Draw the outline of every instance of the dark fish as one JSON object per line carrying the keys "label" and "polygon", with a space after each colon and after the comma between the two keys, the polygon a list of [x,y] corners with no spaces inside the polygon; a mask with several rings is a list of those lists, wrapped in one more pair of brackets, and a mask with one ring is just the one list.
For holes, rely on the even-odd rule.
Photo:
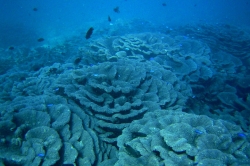
{"label": "dark fish", "polygon": [[86,34],[85,38],[88,39],[90,38],[93,32],[94,28],[91,27],[91,29],[90,27]]}
{"label": "dark fish", "polygon": [[9,50],[14,50],[14,48],[15,47],[11,46],[10,45]]}
{"label": "dark fish", "polygon": [[113,12],[120,13],[119,7],[118,6],[113,9],[115,11]]}
{"label": "dark fish", "polygon": [[38,42],[40,42],[44,41],[44,38],[41,38],[37,39]]}
{"label": "dark fish", "polygon": [[78,57],[74,60],[74,64],[77,65],[81,62],[82,58],[83,57]]}
{"label": "dark fish", "polygon": [[111,19],[109,15],[108,17],[108,21],[111,22]]}
{"label": "dark fish", "polygon": [[166,6],[166,3],[162,3],[162,6]]}
{"label": "dark fish", "polygon": [[35,8],[33,8],[33,11],[37,11],[38,10],[35,6]]}
{"label": "dark fish", "polygon": [[146,137],[148,135],[144,133],[137,131],[139,132],[132,132],[132,138],[142,137]]}
{"label": "dark fish", "polygon": [[18,79],[21,81],[27,80],[26,79],[26,77],[23,76]]}

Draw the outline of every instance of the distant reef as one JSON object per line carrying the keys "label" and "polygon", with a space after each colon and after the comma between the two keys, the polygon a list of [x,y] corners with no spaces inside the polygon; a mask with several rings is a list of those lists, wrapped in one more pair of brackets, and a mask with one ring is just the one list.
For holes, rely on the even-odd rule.
{"label": "distant reef", "polygon": [[200,165],[246,165],[250,163],[250,85],[250,52],[250,35],[241,29],[228,25],[201,25],[180,27],[167,32],[161,29],[161,33],[146,32],[140,33],[132,33],[125,35],[104,37],[89,40],[89,44],[77,45],[79,38],[74,38],[54,47],[44,46],[32,49],[16,47],[12,50],[1,50],[1,58],[0,77],[0,106],[1,110],[0,119],[0,165],[22,165],[26,166],[37,165],[56,165],[71,164],[89,166],[93,165],[102,166],[116,166],[133,165],[140,166],[184,165],[189,166]]}

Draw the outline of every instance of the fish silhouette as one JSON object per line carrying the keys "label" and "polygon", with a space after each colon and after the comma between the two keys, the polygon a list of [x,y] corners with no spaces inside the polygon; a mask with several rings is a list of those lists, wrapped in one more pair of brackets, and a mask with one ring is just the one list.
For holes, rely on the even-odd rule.
{"label": "fish silhouette", "polygon": [[93,32],[94,28],[93,27],[89,28],[89,29],[86,34],[85,38],[88,39],[90,38]]}
{"label": "fish silhouette", "polygon": [[118,6],[113,9],[115,11],[113,12],[120,13],[119,7]]}
{"label": "fish silhouette", "polygon": [[41,38],[37,39],[38,42],[40,42],[44,41],[44,38]]}
{"label": "fish silhouette", "polygon": [[81,57],[77,57],[74,61],[74,64],[77,65],[81,62],[82,58]]}
{"label": "fish silhouette", "polygon": [[9,50],[14,50],[14,48],[15,47],[11,46],[10,45]]}

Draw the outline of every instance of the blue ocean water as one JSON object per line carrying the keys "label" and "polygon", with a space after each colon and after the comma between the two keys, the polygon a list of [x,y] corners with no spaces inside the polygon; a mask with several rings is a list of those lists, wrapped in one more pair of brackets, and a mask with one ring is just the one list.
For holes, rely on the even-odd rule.
{"label": "blue ocean water", "polygon": [[250,0],[184,0],[160,0],[152,1],[112,0],[108,1],[98,0],[92,2],[80,0],[71,1],[27,0],[0,0],[0,151],[0,165],[113,165],[117,166],[132,165],[203,165],[250,165],[250,139],[249,135],[250,113],[250,4]]}
{"label": "blue ocean water", "polygon": [[[67,0],[59,1],[25,1],[25,2],[17,0],[14,4],[12,1],[1,1],[1,8],[0,22],[1,28],[1,46],[6,47],[10,45],[35,45],[39,44],[33,41],[42,36],[49,42],[58,42],[55,40],[62,40],[67,37],[85,32],[89,26],[95,26],[97,31],[105,27],[110,28],[105,24],[108,24],[107,17],[109,14],[114,22],[121,20],[126,21],[134,19],[140,19],[151,22],[152,24],[168,26],[201,23],[224,24],[233,24],[239,26],[249,26],[249,4],[248,0],[234,1],[222,0],[218,1],[214,0],[210,1],[195,0],[179,1],[139,1],[117,1],[113,0],[106,2],[102,1],[88,2],[77,0],[73,2]],[[121,12],[118,14],[113,11],[116,6],[120,7]],[[37,8],[37,11],[33,11],[33,8]],[[161,5],[166,3],[166,6]],[[138,21],[138,24],[143,23]]]}

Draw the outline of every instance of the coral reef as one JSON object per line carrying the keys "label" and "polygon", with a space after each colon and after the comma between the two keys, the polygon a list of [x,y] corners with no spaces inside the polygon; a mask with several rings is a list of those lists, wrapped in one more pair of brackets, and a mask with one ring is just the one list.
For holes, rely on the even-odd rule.
{"label": "coral reef", "polygon": [[[249,137],[250,125],[249,112],[250,108],[249,71],[250,58],[246,48],[249,38],[247,33],[239,31],[233,27],[227,25],[219,27],[201,26],[200,31],[191,26],[184,27],[180,29],[172,30],[167,35],[163,33],[139,33],[120,36],[110,36],[92,40],[86,44],[82,45],[81,38],[66,41],[61,45],[50,47],[44,46],[33,49],[18,48],[9,53],[1,49],[0,53],[10,56],[0,60],[15,67],[0,66],[0,106],[1,110],[0,119],[0,165],[60,165],[65,164],[88,165],[188,165],[248,165],[250,154]],[[222,33],[217,32],[218,28],[224,28]],[[214,34],[210,39],[207,34]],[[236,40],[232,41],[233,36]]]}
{"label": "coral reef", "polygon": [[169,71],[164,69],[156,63],[152,62],[141,63],[140,61],[126,60],[118,60],[118,62],[108,62],[86,68],[79,69],[72,71],[68,71],[60,75],[57,83],[53,86],[62,89],[67,97],[73,100],[84,109],[87,114],[92,116],[97,120],[95,123],[95,129],[99,134],[100,137],[107,142],[115,142],[116,138],[127,125],[133,120],[141,118],[147,112],[155,109],[175,107],[176,108],[185,104],[187,97],[191,95],[191,89],[180,81]]}
{"label": "coral reef", "polygon": [[222,120],[215,120],[203,115],[195,115],[184,113],[180,111],[162,110],[148,113],[143,119],[132,122],[131,125],[124,129],[122,135],[118,137],[119,154],[118,160],[115,166],[128,164],[127,160],[135,165],[195,165],[243,165],[249,163],[250,151],[249,137],[244,134],[240,127]]}

